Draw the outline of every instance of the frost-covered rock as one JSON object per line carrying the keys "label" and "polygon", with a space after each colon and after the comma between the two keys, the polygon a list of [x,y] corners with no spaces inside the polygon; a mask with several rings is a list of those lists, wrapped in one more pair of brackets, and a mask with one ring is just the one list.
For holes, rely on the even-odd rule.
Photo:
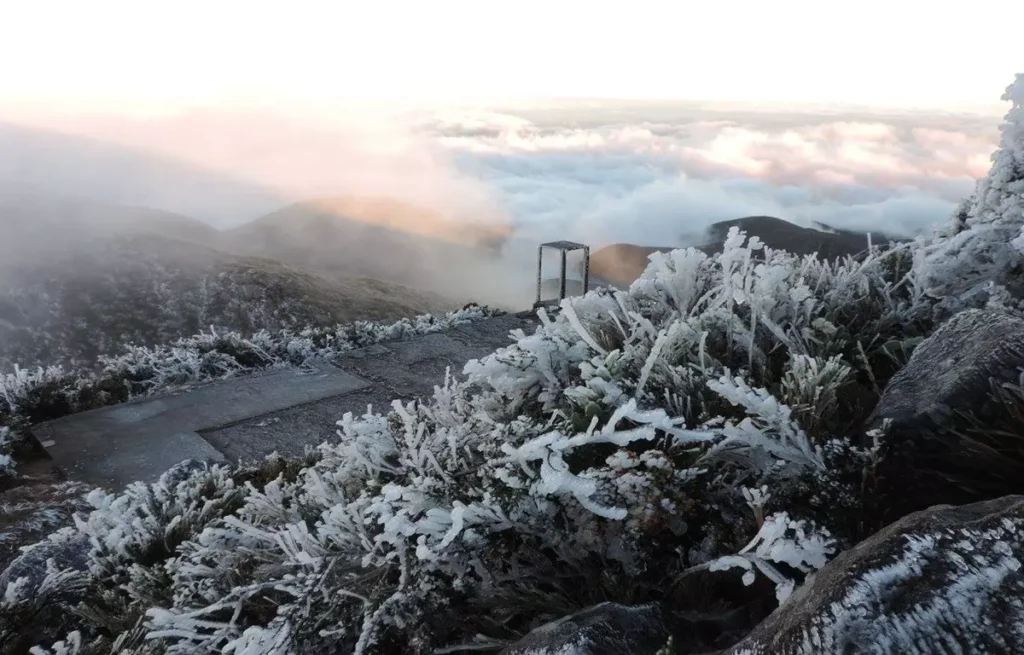
{"label": "frost-covered rock", "polygon": [[740,643],[722,655],[819,655],[825,653],[1014,653],[1024,641],[1024,496],[1010,496],[999,499],[957,507],[939,506],[906,516],[833,560]]}
{"label": "frost-covered rock", "polygon": [[9,583],[15,582],[20,578],[28,578],[28,586],[37,587],[47,575],[47,561],[53,560],[54,565],[63,570],[83,571],[87,568],[88,554],[91,547],[88,535],[71,530],[62,530],[55,533],[48,538],[24,549],[20,556],[14,559],[0,575],[0,593],[7,589]]}
{"label": "frost-covered rock", "polygon": [[907,365],[891,379],[874,412],[876,419],[892,419],[895,424],[911,424],[929,417],[940,418],[953,409],[964,409],[983,399],[990,390],[990,379],[1007,382],[1017,382],[1020,375],[1019,367],[1024,366],[1024,320],[995,310],[966,310],[954,316],[916,347]]}
{"label": "frost-covered rock", "polygon": [[538,627],[516,643],[502,651],[503,655],[638,655],[657,653],[666,643],[669,635],[663,621],[660,609],[655,605],[628,606],[609,602],[605,602],[577,613]]}

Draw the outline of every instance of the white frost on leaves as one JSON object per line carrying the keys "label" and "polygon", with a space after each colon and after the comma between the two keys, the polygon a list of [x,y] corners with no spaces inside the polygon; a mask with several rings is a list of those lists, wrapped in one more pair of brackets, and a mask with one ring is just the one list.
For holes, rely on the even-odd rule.
{"label": "white frost on leaves", "polygon": [[11,430],[7,427],[0,427],[0,481],[5,477],[16,475],[16,462],[12,456],[14,448],[14,436]]}
{"label": "white frost on leaves", "polygon": [[992,166],[988,174],[979,181],[973,197],[959,207],[946,227],[930,240],[924,240],[915,264],[915,274],[924,288],[938,296],[962,297],[985,294],[988,285],[1019,284],[1014,271],[1024,260],[1022,232],[1024,225],[1024,74],[1018,74],[1002,98],[1013,103],[1000,128],[1001,135],[999,147],[992,155]]}
{"label": "white frost on leaves", "polygon": [[755,520],[759,528],[763,525],[765,514],[764,510],[771,497],[766,484],[759,488],[751,488],[743,487],[741,490],[745,501],[748,506],[753,512],[755,516]]}
{"label": "white frost on leaves", "polygon": [[425,315],[389,323],[361,321],[329,328],[284,329],[274,332],[264,330],[249,336],[230,331],[220,332],[213,330],[178,340],[168,345],[149,347],[126,345],[122,354],[100,358],[99,372],[70,372],[58,366],[24,370],[16,366],[13,372],[0,374],[0,422],[6,413],[17,414],[20,408],[46,387],[55,387],[54,392],[64,397],[72,408],[76,407],[83,392],[95,392],[112,382],[128,387],[129,397],[147,395],[178,387],[249,373],[257,369],[289,365],[301,365],[309,361],[328,359],[357,348],[383,342],[446,330],[452,327],[485,318],[494,313],[485,308],[473,306],[437,317]]}
{"label": "white frost on leaves", "polygon": [[744,409],[750,416],[737,423],[731,422],[720,430],[724,437],[707,455],[712,457],[723,451],[762,451],[775,458],[792,464],[824,470],[825,466],[819,450],[813,446],[807,435],[792,417],[792,410],[773,396],[765,389],[753,389],[741,376],[731,377],[724,375],[717,380],[708,381],[708,387],[727,401]]}
{"label": "white frost on leaves", "polygon": [[[892,339],[894,326],[929,325],[938,313],[930,289],[952,284],[959,271],[933,259],[946,246],[970,256],[986,257],[990,247],[962,249],[960,233],[868,254],[862,261],[826,262],[773,250],[733,228],[719,256],[688,249],[653,256],[645,274],[626,291],[597,290],[565,304],[556,316],[540,310],[540,324],[531,335],[517,330],[509,344],[438,383],[434,397],[339,417],[337,437],[300,460],[271,460],[260,471],[210,467],[170,474],[155,485],[134,485],[118,497],[95,492],[91,512],[77,516],[75,529],[90,539],[87,582],[104,591],[103,601],[66,614],[85,635],[120,624],[102,613],[115,606],[140,628],[122,633],[124,652],[287,652],[308,649],[372,652],[383,644],[427,652],[476,635],[428,635],[422,625],[472,631],[506,618],[505,610],[536,606],[539,582],[568,598],[601,574],[594,562],[638,578],[653,567],[672,578],[700,562],[744,569],[744,582],[765,574],[783,602],[798,581],[821,568],[835,547],[829,533],[798,517],[799,508],[785,507],[785,482],[806,474],[821,495],[847,483],[830,467],[836,453],[854,452],[849,439],[824,433],[836,420],[844,383],[871,374],[860,354]],[[136,389],[234,374],[239,362],[218,349],[225,344],[271,366],[481,316],[480,309],[451,318],[329,333],[292,333],[243,339],[212,334],[164,349],[131,352],[112,369],[135,374],[157,364],[159,371]],[[29,399],[38,385],[53,382],[73,396],[78,388],[58,370],[5,376],[0,387],[9,411]],[[746,547],[723,536],[720,523],[745,514],[747,504],[763,522]],[[666,558],[657,546],[685,534],[697,548]],[[990,197],[1011,202],[1014,181],[992,179]],[[1005,128],[1002,163],[1017,156],[1013,130]],[[764,517],[768,480],[779,513]],[[17,590],[16,607],[34,607],[30,597]],[[983,233],[987,224],[975,219],[967,229]],[[1007,122],[1019,126],[1019,101]]]}
{"label": "white frost on leaves", "polygon": [[65,639],[57,642],[49,649],[38,647],[32,647],[29,651],[31,655],[77,655],[81,650],[83,643],[82,635],[77,631],[71,631]]}
{"label": "white frost on leaves", "polygon": [[893,554],[884,553],[873,567],[860,570],[832,594],[833,600],[819,608],[808,621],[787,627],[787,634],[772,636],[773,646],[751,639],[739,645],[730,655],[755,655],[769,652],[799,655],[860,650],[870,643],[872,652],[926,655],[937,652],[1015,652],[1024,638],[1024,581],[1021,558],[1024,523],[1018,515],[985,529],[970,527],[916,532],[900,536],[903,542]]}
{"label": "white frost on leaves", "polygon": [[809,574],[823,567],[835,549],[835,542],[826,529],[816,527],[804,521],[793,520],[783,512],[766,517],[757,535],[735,555],[725,556],[711,562],[706,566],[712,571],[726,570],[730,568],[740,568],[744,570],[743,581],[746,586],[754,583],[756,570],[768,577],[776,586],[776,595],[781,605],[786,601],[795,587],[796,581],[782,572],[775,564],[784,564],[804,574]]}

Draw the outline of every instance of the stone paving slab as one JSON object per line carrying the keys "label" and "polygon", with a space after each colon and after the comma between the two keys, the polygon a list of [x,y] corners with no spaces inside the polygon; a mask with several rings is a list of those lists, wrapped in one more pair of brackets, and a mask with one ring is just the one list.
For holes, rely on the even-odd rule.
{"label": "stone paving slab", "polygon": [[306,447],[337,439],[336,423],[348,411],[360,417],[370,404],[376,412],[388,412],[394,399],[405,401],[431,397],[435,385],[443,383],[446,368],[450,367],[453,374],[460,374],[467,361],[483,357],[511,343],[510,331],[522,328],[529,334],[536,328],[536,319],[531,316],[507,315],[453,328],[447,331],[371,346],[346,353],[334,361],[335,365],[368,381],[371,385],[354,392],[283,410],[214,430],[204,431],[202,435],[231,461],[260,459],[274,452],[289,456],[300,455]]}
{"label": "stone paving slab", "polygon": [[33,432],[57,464],[73,479],[113,489],[121,489],[134,480],[152,481],[169,468],[186,459],[225,461],[224,455],[200,435],[200,431],[218,428],[273,412],[360,390],[368,386],[366,381],[332,366],[324,365],[317,371],[279,370],[218,382],[170,395],[158,396],[72,415],[34,426]]}

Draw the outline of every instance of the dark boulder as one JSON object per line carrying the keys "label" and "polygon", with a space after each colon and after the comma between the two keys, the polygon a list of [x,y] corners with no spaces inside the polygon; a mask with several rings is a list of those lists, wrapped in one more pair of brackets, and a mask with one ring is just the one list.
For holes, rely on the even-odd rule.
{"label": "dark boulder", "polygon": [[599,655],[640,655],[657,653],[668,641],[669,634],[657,605],[626,606],[608,601],[536,628],[516,643],[502,651],[503,655]]}
{"label": "dark boulder", "polygon": [[1024,496],[1008,496],[1000,499],[956,507],[936,506],[905,517],[832,560],[739,644],[725,651],[722,655],[817,655],[825,653],[1017,653],[1024,639]]}
{"label": "dark boulder", "polygon": [[891,419],[895,426],[913,426],[929,421],[944,422],[952,410],[976,409],[991,392],[991,379],[1000,382],[1019,382],[1020,369],[1024,364],[1024,320],[999,311],[972,309],[956,314],[916,347],[907,364],[890,380],[872,416],[872,420]]}

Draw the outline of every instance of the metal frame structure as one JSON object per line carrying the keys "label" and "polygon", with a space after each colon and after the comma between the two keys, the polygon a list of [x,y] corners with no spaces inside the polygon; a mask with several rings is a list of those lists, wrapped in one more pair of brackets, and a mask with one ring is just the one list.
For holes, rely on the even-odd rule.
{"label": "metal frame structure", "polygon": [[548,301],[542,301],[542,291],[543,281],[542,274],[544,249],[549,248],[559,251],[560,256],[559,296],[557,303],[566,297],[567,253],[571,251],[582,250],[584,254],[584,266],[583,293],[586,294],[589,289],[590,247],[579,243],[568,241],[556,241],[541,244],[538,248],[537,285],[537,294],[534,309],[557,302],[553,299]]}

